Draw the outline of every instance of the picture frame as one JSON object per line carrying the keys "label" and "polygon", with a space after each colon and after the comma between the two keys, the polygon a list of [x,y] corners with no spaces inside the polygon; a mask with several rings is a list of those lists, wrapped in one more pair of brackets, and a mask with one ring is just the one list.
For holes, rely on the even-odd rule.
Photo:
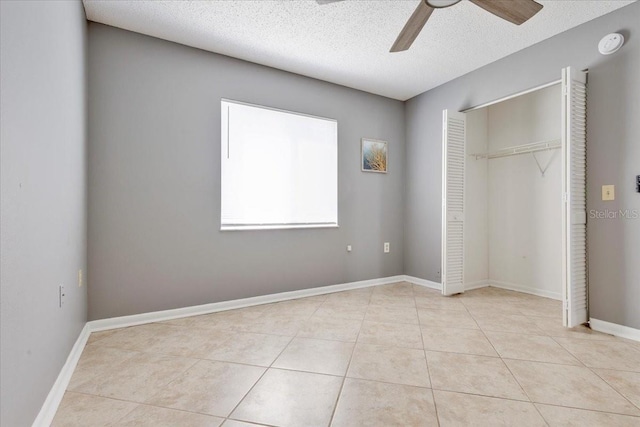
{"label": "picture frame", "polygon": [[388,169],[388,145],[387,141],[380,140],[369,138],[361,138],[361,169],[363,172],[384,173],[386,174]]}

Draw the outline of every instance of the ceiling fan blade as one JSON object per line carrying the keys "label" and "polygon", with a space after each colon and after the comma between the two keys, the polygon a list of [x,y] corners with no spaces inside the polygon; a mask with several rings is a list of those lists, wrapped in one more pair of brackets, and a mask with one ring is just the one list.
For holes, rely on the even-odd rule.
{"label": "ceiling fan blade", "polygon": [[542,9],[543,5],[533,0],[471,0],[471,2],[493,14],[508,21],[517,25],[520,25],[532,17]]}
{"label": "ceiling fan blade", "polygon": [[408,50],[417,37],[432,13],[434,9],[428,5],[424,0],[420,0],[419,4],[403,28],[390,50],[390,52],[396,52]]}

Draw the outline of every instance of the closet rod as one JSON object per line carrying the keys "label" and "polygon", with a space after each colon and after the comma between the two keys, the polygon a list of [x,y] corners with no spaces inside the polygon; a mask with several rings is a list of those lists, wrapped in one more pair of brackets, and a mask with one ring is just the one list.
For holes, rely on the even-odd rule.
{"label": "closet rod", "polygon": [[554,140],[544,141],[514,146],[490,152],[484,153],[472,154],[469,156],[475,157],[476,160],[483,159],[491,159],[511,156],[532,153],[560,148],[563,144],[559,138]]}

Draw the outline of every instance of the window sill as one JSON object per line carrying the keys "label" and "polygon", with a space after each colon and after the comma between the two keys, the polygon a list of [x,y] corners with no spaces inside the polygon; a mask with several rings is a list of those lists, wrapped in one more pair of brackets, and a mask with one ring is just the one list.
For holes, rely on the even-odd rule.
{"label": "window sill", "polygon": [[220,227],[220,231],[233,231],[266,230],[273,230],[296,229],[307,229],[330,228],[339,228],[339,224],[279,224],[275,225],[224,225]]}

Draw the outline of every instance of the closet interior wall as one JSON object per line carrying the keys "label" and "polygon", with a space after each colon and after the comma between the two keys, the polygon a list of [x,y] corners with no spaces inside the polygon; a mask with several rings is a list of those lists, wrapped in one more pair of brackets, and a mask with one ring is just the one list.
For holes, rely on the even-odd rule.
{"label": "closet interior wall", "polygon": [[[477,159],[470,154],[492,152],[505,148],[542,141],[559,141],[561,134],[561,87],[555,85],[467,113],[467,132],[465,176],[465,288],[469,289],[488,284],[532,293],[556,299],[562,299],[562,170],[560,149],[536,152],[539,166],[531,153],[488,159]],[[548,165],[543,177],[541,171]]]}

